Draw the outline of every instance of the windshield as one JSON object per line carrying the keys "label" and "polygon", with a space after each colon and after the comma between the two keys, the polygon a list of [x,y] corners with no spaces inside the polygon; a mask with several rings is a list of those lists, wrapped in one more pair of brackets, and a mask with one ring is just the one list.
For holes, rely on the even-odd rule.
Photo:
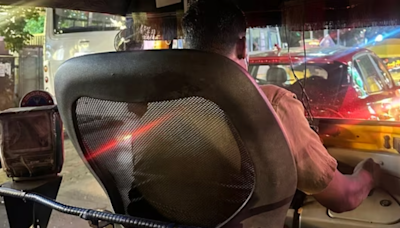
{"label": "windshield", "polygon": [[249,71],[258,84],[263,85],[275,85],[286,89],[294,93],[298,98],[302,97],[302,87],[304,84],[304,79],[306,78],[306,89],[311,106],[319,108],[312,110],[314,115],[321,117],[326,117],[326,110],[337,110],[342,105],[345,100],[345,94],[342,89],[349,86],[351,82],[347,73],[347,66],[339,63],[325,64],[310,63],[308,64],[296,64],[292,65],[286,64],[279,65],[273,64],[251,64],[249,67]]}
{"label": "windshield", "polygon": [[64,33],[85,32],[96,31],[119,30],[124,24],[124,18],[120,16],[82,11],[75,10],[59,9],[54,9],[54,27],[56,33]]}
{"label": "windshield", "polygon": [[[380,106],[384,103],[395,104],[398,97],[394,96],[400,85],[400,37],[400,26],[386,26],[340,29],[330,29],[307,31],[293,31],[283,26],[249,27],[246,32],[247,49],[249,53],[249,72],[259,85],[273,84],[290,90],[303,98],[303,84],[312,109],[319,110],[324,102],[324,109],[333,110],[341,115],[327,116],[315,116],[326,118],[334,117],[364,119],[383,119],[370,113],[371,107]],[[21,67],[20,73],[37,72],[37,83],[32,83],[27,86],[13,86],[19,88],[18,97],[34,88],[44,89],[54,95],[54,75],[60,65],[70,58],[88,54],[115,51],[163,49],[182,49],[186,47],[181,22],[184,12],[180,10],[167,13],[148,13],[136,12],[124,17],[101,13],[56,8],[52,9],[36,8],[38,18],[27,14],[26,25],[22,32],[31,34],[32,36],[5,29],[3,31],[5,39],[13,42],[3,42],[4,45],[9,45],[12,52],[35,48],[26,52],[38,57],[39,61],[34,62],[39,70]],[[8,14],[12,18],[17,13],[23,15],[22,11],[10,10]],[[3,67],[5,72],[12,72],[11,66]],[[6,23],[16,23],[19,21],[11,20]],[[23,60],[22,64],[30,65]],[[3,71],[0,67],[0,78]],[[394,116],[391,120],[400,118]]]}
{"label": "windshield", "polygon": [[[307,64],[309,65],[302,64],[292,65],[286,64],[284,65],[249,65],[249,71],[256,80],[260,85],[267,84],[278,84],[276,85],[287,87],[294,84],[297,80],[304,79],[304,76],[309,77],[318,77],[327,81],[329,73],[324,67],[327,68],[327,66],[314,64]],[[334,77],[332,72],[332,79]]]}
{"label": "windshield", "polygon": [[[318,118],[336,118],[392,120],[400,120],[396,110],[399,98],[395,95],[400,83],[399,65],[400,51],[396,51],[400,44],[395,35],[400,29],[394,26],[385,28],[381,27],[377,30],[373,27],[356,29],[320,30],[303,32],[299,31],[289,31],[284,27],[278,27],[280,42],[276,42],[273,49],[250,48],[250,61],[249,72],[259,85],[272,84],[290,90],[299,97],[304,97],[303,88],[309,101],[302,101],[310,104],[311,113]],[[264,28],[251,28],[247,35],[250,47],[266,47],[271,39],[264,38],[260,41],[259,37],[264,37],[268,30]],[[391,36],[380,36],[378,31],[392,31]],[[381,110],[381,105],[392,108],[390,110]],[[251,36],[255,34],[263,34],[256,37]],[[375,33],[374,41],[370,40]]]}

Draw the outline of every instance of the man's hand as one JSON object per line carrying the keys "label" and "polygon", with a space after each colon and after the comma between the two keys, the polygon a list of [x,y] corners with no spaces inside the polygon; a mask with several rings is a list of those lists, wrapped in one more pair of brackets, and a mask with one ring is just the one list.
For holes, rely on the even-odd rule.
{"label": "man's hand", "polygon": [[368,158],[359,163],[354,169],[353,175],[357,176],[368,175],[372,178],[372,184],[371,188],[374,188],[379,186],[380,184],[380,182],[382,170],[379,164],[375,163],[373,159],[369,158]]}
{"label": "man's hand", "polygon": [[381,167],[370,158],[362,161],[355,167],[352,175],[344,175],[337,170],[333,179],[326,189],[320,193],[313,195],[319,203],[335,212],[339,213],[353,210],[361,204],[362,202],[368,195],[373,188],[379,186],[379,182],[381,173]]}

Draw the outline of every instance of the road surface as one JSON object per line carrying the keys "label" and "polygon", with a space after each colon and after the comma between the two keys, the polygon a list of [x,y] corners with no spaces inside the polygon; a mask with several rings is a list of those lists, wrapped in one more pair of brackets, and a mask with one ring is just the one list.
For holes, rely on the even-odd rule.
{"label": "road surface", "polygon": [[[65,156],[65,161],[62,173],[63,177],[63,181],[61,185],[57,201],[74,206],[91,208],[113,210],[107,196],[96,180],[86,167],[75,150],[72,144],[69,140],[65,140],[64,144]],[[48,228],[66,228],[89,227],[87,222],[76,217],[65,215],[55,211],[53,211]],[[5,209],[3,204],[0,203],[0,228],[8,228],[9,226]],[[2,170],[0,172],[0,184],[9,181]]]}

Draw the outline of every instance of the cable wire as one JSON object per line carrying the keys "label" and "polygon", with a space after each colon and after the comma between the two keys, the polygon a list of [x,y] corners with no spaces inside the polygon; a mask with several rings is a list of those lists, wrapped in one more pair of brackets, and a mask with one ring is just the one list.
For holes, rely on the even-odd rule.
{"label": "cable wire", "polygon": [[138,218],[125,215],[114,214],[112,213],[83,208],[76,207],[65,205],[60,203],[36,194],[32,193],[28,193],[4,187],[0,187],[0,196],[17,198],[34,202],[45,206],[63,213],[71,215],[78,216],[83,219],[90,221],[104,221],[112,223],[121,224],[129,227],[142,228],[155,228],[153,227],[162,228],[196,228],[194,227],[184,226],[180,226],[176,224],[172,223],[163,222],[146,219]]}

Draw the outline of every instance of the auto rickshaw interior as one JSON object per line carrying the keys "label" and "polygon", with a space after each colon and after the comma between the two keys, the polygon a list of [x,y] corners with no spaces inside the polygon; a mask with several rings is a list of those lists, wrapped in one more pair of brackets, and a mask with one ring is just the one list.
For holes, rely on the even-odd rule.
{"label": "auto rickshaw interior", "polygon": [[[400,57],[400,48],[393,44],[397,38],[400,2],[392,0],[315,0],[311,1],[293,0],[235,0],[248,18],[247,40],[250,67],[249,73],[225,57],[199,50],[135,50],[128,42],[169,41],[164,49],[173,49],[173,41],[185,39],[180,22],[185,10],[192,1],[106,0],[101,2],[89,1],[44,1],[28,3],[32,6],[79,10],[126,16],[126,23],[112,42],[117,52],[91,54],[75,57],[63,63],[57,72],[55,87],[58,108],[67,134],[85,163],[109,196],[115,213],[159,221],[154,223],[139,223],[140,228],[172,223],[187,226],[210,227],[254,226],[255,221],[261,221],[263,227],[311,227],[400,227],[400,80],[396,63]],[[371,157],[385,170],[381,188],[375,189],[357,209],[343,213],[335,213],[320,205],[314,198],[295,191],[297,178],[294,162],[280,126],[271,105],[265,101],[258,88],[258,84],[273,84],[292,90],[304,104],[306,116],[330,154],[339,161],[339,170],[350,174],[354,166],[363,159]],[[0,3],[23,7],[23,3],[9,0]],[[143,153],[145,144],[152,147],[151,153]],[[117,220],[128,226],[137,224]],[[267,164],[260,164],[261,159],[268,160]],[[271,181],[263,184],[263,177]]]}

